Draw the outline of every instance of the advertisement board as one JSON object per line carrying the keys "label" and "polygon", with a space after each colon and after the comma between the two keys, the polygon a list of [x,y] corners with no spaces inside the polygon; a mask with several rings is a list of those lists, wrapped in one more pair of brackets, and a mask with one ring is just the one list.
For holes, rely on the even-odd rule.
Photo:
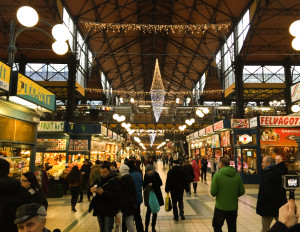
{"label": "advertisement board", "polygon": [[219,148],[220,146],[219,134],[214,134],[213,136],[212,134],[211,141],[211,147],[214,148]]}
{"label": "advertisement board", "polygon": [[204,127],[203,129],[199,130],[199,134],[198,132],[199,136],[199,137],[205,135],[206,131]]}
{"label": "advertisement board", "polygon": [[221,140],[220,145],[221,143],[221,147],[226,147],[231,146],[231,143],[230,130],[225,130],[227,131],[222,131],[220,134]]}
{"label": "advertisement board", "polygon": [[249,128],[249,120],[247,119],[231,119],[231,128]]}
{"label": "advertisement board", "polygon": [[213,125],[212,125],[210,126],[209,126],[205,128],[206,134],[212,133],[213,131]]}
{"label": "advertisement board", "polygon": [[261,128],[260,133],[260,144],[263,145],[282,146],[295,146],[298,144],[297,143],[294,139],[295,136],[300,136],[300,129],[296,128]]}
{"label": "advertisement board", "polygon": [[10,81],[11,71],[11,67],[0,61],[0,89],[2,90],[9,91]]}
{"label": "advertisement board", "polygon": [[256,117],[254,117],[249,120],[249,124],[250,128],[253,128],[258,126],[258,118]]}
{"label": "advertisement board", "polygon": [[50,131],[55,132],[64,131],[64,122],[56,121],[40,121],[39,125],[38,126],[38,131],[40,132],[47,131],[52,132]]}
{"label": "advertisement board", "polygon": [[223,120],[220,121],[213,124],[213,130],[216,131],[220,130],[224,128],[224,124]]}

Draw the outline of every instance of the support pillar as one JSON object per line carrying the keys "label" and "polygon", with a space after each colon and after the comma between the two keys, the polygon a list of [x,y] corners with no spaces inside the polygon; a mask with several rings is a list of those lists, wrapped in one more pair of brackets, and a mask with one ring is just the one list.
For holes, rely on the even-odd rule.
{"label": "support pillar", "polygon": [[285,98],[286,104],[286,111],[287,115],[291,114],[292,113],[291,108],[292,104],[291,99],[291,93],[292,79],[291,70],[291,66],[289,62],[287,62],[284,66],[285,79],[286,85],[285,93],[286,99]]}
{"label": "support pillar", "polygon": [[235,80],[235,91],[236,109],[236,118],[244,118],[244,107],[243,88],[243,66],[244,68],[243,62],[241,57],[237,56],[235,62],[234,68]]}
{"label": "support pillar", "polygon": [[69,122],[73,122],[73,112],[75,108],[75,104],[76,86],[76,55],[72,53],[69,54],[68,65],[69,72],[68,77],[68,88],[67,105],[66,109],[67,113],[67,121]]}

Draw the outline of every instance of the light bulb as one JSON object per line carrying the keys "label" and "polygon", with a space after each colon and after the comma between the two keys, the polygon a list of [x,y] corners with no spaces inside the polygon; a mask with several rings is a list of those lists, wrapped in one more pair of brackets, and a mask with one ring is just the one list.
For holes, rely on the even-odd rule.
{"label": "light bulb", "polygon": [[195,119],[193,118],[191,119],[190,120],[192,124],[195,122]]}
{"label": "light bulb", "polygon": [[176,103],[178,104],[180,100],[179,98],[176,98]]}
{"label": "light bulb", "polygon": [[65,26],[62,24],[56,24],[52,29],[52,36],[58,41],[65,41],[69,39],[70,37],[70,33],[66,26]]}
{"label": "light bulb", "polygon": [[134,98],[132,98],[130,99],[131,103],[134,103]]}
{"label": "light bulb", "polygon": [[293,105],[291,108],[291,110],[295,113],[299,112],[300,110],[300,106],[298,105]]}
{"label": "light bulb", "polygon": [[119,116],[118,114],[114,114],[113,117],[113,119],[117,120]]}
{"label": "light bulb", "polygon": [[36,25],[38,21],[39,17],[38,14],[34,8],[28,6],[24,6],[20,8],[19,8],[17,12],[17,18],[18,20],[23,26],[28,27],[32,27]]}
{"label": "light bulb", "polygon": [[68,44],[64,41],[56,41],[52,44],[52,48],[55,53],[59,55],[64,55],[68,50]]}
{"label": "light bulb", "polygon": [[202,110],[204,114],[205,114],[209,113],[209,109],[207,108],[205,108]]}
{"label": "light bulb", "polygon": [[290,34],[296,37],[296,36],[300,36],[300,20],[296,20],[298,21],[293,22],[290,26],[289,30]]}
{"label": "light bulb", "polygon": [[120,121],[125,121],[125,119],[126,119],[124,115],[123,115],[121,116],[120,117]]}
{"label": "light bulb", "polygon": [[293,49],[298,50],[296,51],[300,51],[300,37],[297,37],[293,39],[292,44]]}
{"label": "light bulb", "polygon": [[123,103],[123,98],[121,96],[120,101],[120,103]]}

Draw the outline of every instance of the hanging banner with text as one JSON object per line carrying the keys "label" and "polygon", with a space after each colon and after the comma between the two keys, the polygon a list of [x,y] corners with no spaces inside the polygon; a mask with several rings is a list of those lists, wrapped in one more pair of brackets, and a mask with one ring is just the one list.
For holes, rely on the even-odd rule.
{"label": "hanging banner with text", "polygon": [[10,81],[11,71],[11,67],[0,61],[0,89],[7,91],[9,91]]}
{"label": "hanging banner with text", "polygon": [[51,132],[49,131],[55,132],[64,131],[64,122],[54,121],[40,121],[40,122],[38,126],[38,131],[47,131]]}
{"label": "hanging banner with text", "polygon": [[260,126],[265,126],[282,127],[293,127],[300,126],[300,116],[260,116]]}

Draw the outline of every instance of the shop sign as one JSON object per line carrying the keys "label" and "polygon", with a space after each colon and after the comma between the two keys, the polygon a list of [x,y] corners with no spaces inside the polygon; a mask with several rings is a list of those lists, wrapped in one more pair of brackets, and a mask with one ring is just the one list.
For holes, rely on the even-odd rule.
{"label": "shop sign", "polygon": [[212,135],[211,143],[211,147],[214,148],[219,148],[220,146],[219,134],[216,134]]}
{"label": "shop sign", "polygon": [[101,126],[101,133],[102,135],[107,136],[107,128],[103,126]]}
{"label": "shop sign", "polygon": [[40,121],[39,125],[38,126],[38,131],[50,131],[48,132],[52,131],[55,132],[64,131],[64,122],[54,121]]}
{"label": "shop sign", "polygon": [[205,132],[205,128],[202,129],[198,131],[200,132],[198,133],[199,135],[199,137],[205,135],[206,131]]}
{"label": "shop sign", "polygon": [[251,142],[252,142],[252,136],[249,136],[248,134],[244,134],[240,136],[239,137],[239,142],[243,144],[247,144]]}
{"label": "shop sign", "polygon": [[275,127],[282,126],[286,127],[295,126],[300,126],[300,116],[260,116],[260,125],[263,126],[277,126]]}
{"label": "shop sign", "polygon": [[250,128],[253,128],[258,126],[258,122],[257,117],[254,117],[249,120]]}
{"label": "shop sign", "polygon": [[206,134],[212,133],[213,131],[213,125],[212,125],[210,126],[209,126],[205,128]]}
{"label": "shop sign", "polygon": [[118,135],[114,132],[113,133],[113,139],[117,141],[117,139]]}
{"label": "shop sign", "polygon": [[294,141],[294,137],[300,136],[300,129],[296,128],[261,128],[260,133],[260,141],[261,145],[265,145],[284,146],[296,146],[297,144],[295,140]]}
{"label": "shop sign", "polygon": [[220,130],[224,128],[224,124],[223,120],[220,121],[213,124],[213,130],[216,131]]}
{"label": "shop sign", "polygon": [[9,91],[10,81],[11,71],[11,67],[0,61],[0,89],[7,91]]}
{"label": "shop sign", "polygon": [[198,131],[194,132],[193,136],[194,138],[195,139],[199,137],[198,135]]}
{"label": "shop sign", "polygon": [[38,84],[27,77],[19,73],[18,76],[17,89],[17,93],[16,91],[17,96],[24,99],[43,107],[52,111],[55,111],[56,98],[55,94],[52,93]]}
{"label": "shop sign", "polygon": [[300,100],[300,83],[299,83],[297,84],[296,84],[292,86],[291,87],[291,98],[292,102],[294,102]]}
{"label": "shop sign", "polygon": [[113,134],[113,132],[112,131],[108,129],[108,134],[106,135],[110,138],[112,138]]}
{"label": "shop sign", "polygon": [[231,128],[249,128],[249,120],[247,119],[231,119]]}

